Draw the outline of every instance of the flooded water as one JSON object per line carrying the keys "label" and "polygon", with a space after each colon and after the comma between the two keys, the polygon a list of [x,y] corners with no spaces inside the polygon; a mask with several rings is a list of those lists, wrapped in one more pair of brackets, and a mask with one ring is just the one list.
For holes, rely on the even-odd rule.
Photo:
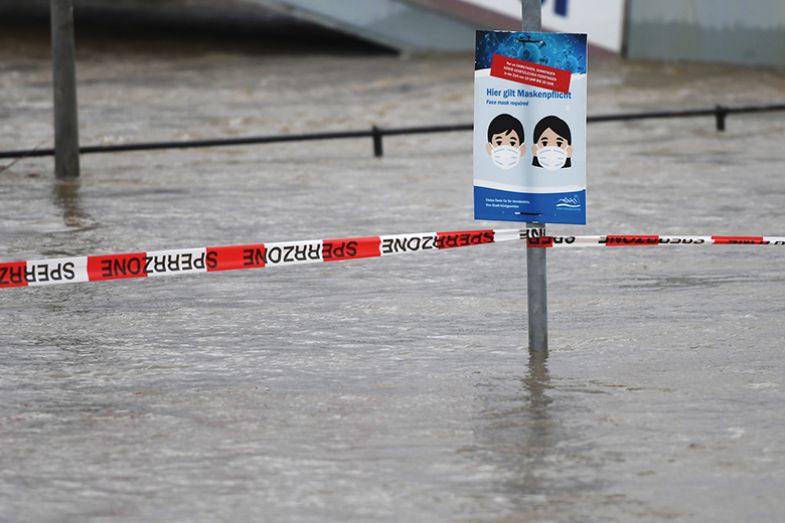
{"label": "flooded water", "polygon": [[[549,254],[550,357],[531,361],[526,348],[525,251],[515,242],[453,251],[280,269],[0,291],[0,520],[85,522],[198,521],[738,522],[779,520],[785,512],[785,253],[771,246],[556,251]],[[370,140],[308,142],[261,146],[83,156],[79,182],[55,183],[50,159],[24,159],[0,173],[0,260],[509,225],[473,222],[470,132],[386,138],[384,158],[373,158]],[[399,57],[372,54],[240,53],[169,48],[157,53],[94,46],[80,49],[78,69],[82,143],[114,143],[468,122],[472,119],[473,58],[469,56]],[[555,234],[785,234],[784,114],[730,116],[726,133],[717,133],[711,118],[595,124],[589,126],[589,226],[549,226]],[[589,114],[783,102],[785,73],[742,68],[596,61],[590,68]],[[51,145],[50,72],[46,49],[7,41],[0,50],[0,150]]]}

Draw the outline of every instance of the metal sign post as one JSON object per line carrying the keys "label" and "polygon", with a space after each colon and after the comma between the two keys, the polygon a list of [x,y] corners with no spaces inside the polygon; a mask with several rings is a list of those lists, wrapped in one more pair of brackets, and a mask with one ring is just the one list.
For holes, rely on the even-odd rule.
{"label": "metal sign post", "polygon": [[54,105],[55,155],[55,174],[57,178],[77,178],[80,172],[77,104],[75,70],[75,49],[73,7],[73,0],[51,0],[51,34],[53,65]]}
{"label": "metal sign post", "polygon": [[[528,306],[528,328],[529,348],[530,352],[548,352],[547,306],[546,250],[541,248],[532,248],[527,245],[527,284]],[[541,32],[541,0],[522,0],[522,31]],[[540,229],[541,234],[545,235],[545,225],[540,223],[528,223],[526,227]]]}

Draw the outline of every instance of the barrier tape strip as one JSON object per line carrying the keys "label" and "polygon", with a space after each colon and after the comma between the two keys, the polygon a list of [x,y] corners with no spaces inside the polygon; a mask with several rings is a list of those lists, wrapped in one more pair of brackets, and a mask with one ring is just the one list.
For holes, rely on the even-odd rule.
{"label": "barrier tape strip", "polygon": [[590,236],[552,236],[544,235],[536,237],[531,237],[527,240],[530,247],[548,248],[591,247],[678,246],[725,245],[766,245],[785,246],[785,237],[773,236],[675,236],[653,235],[612,235]]}
{"label": "barrier tape strip", "polygon": [[538,233],[536,229],[475,230],[410,234],[268,243],[129,253],[9,262],[0,262],[0,288],[49,285],[134,278],[140,278],[211,272],[358,259],[430,250],[445,249],[523,239]]}
{"label": "barrier tape strip", "polygon": [[392,235],[239,245],[88,256],[9,262],[0,262],[0,288],[52,285],[70,283],[177,275],[358,259],[431,250],[437,250],[526,239],[530,247],[550,248],[602,246],[608,247],[686,245],[772,245],[785,246],[785,237],[743,236],[642,236],[620,235],[590,236],[542,236],[542,229],[484,229],[474,230]]}

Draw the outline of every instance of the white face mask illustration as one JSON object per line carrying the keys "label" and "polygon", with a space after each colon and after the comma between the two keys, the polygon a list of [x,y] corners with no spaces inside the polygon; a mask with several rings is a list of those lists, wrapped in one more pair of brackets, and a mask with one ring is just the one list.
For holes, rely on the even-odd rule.
{"label": "white face mask illustration", "polygon": [[542,147],[538,149],[537,156],[540,166],[547,170],[555,171],[562,168],[565,164],[567,160],[567,151],[557,146],[550,146],[548,147]]}
{"label": "white face mask illustration", "polygon": [[519,148],[514,147],[507,145],[502,145],[497,147],[493,148],[491,155],[493,163],[501,169],[508,170],[514,167],[519,163],[521,156],[521,152]]}

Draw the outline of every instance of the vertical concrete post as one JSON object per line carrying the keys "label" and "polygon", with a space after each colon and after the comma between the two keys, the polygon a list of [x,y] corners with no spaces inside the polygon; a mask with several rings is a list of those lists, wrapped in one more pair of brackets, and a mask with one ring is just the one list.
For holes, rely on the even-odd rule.
{"label": "vertical concrete post", "polygon": [[[546,248],[530,248],[527,242],[527,285],[528,307],[528,327],[529,349],[531,353],[548,351],[547,306]],[[522,0],[522,31],[541,32],[541,0]],[[539,229],[541,233],[545,235],[545,225],[538,223],[528,223],[527,227]]]}
{"label": "vertical concrete post", "polygon": [[53,67],[55,152],[55,174],[57,178],[78,178],[80,170],[77,103],[75,71],[75,48],[73,6],[73,0],[50,0],[51,36]]}

